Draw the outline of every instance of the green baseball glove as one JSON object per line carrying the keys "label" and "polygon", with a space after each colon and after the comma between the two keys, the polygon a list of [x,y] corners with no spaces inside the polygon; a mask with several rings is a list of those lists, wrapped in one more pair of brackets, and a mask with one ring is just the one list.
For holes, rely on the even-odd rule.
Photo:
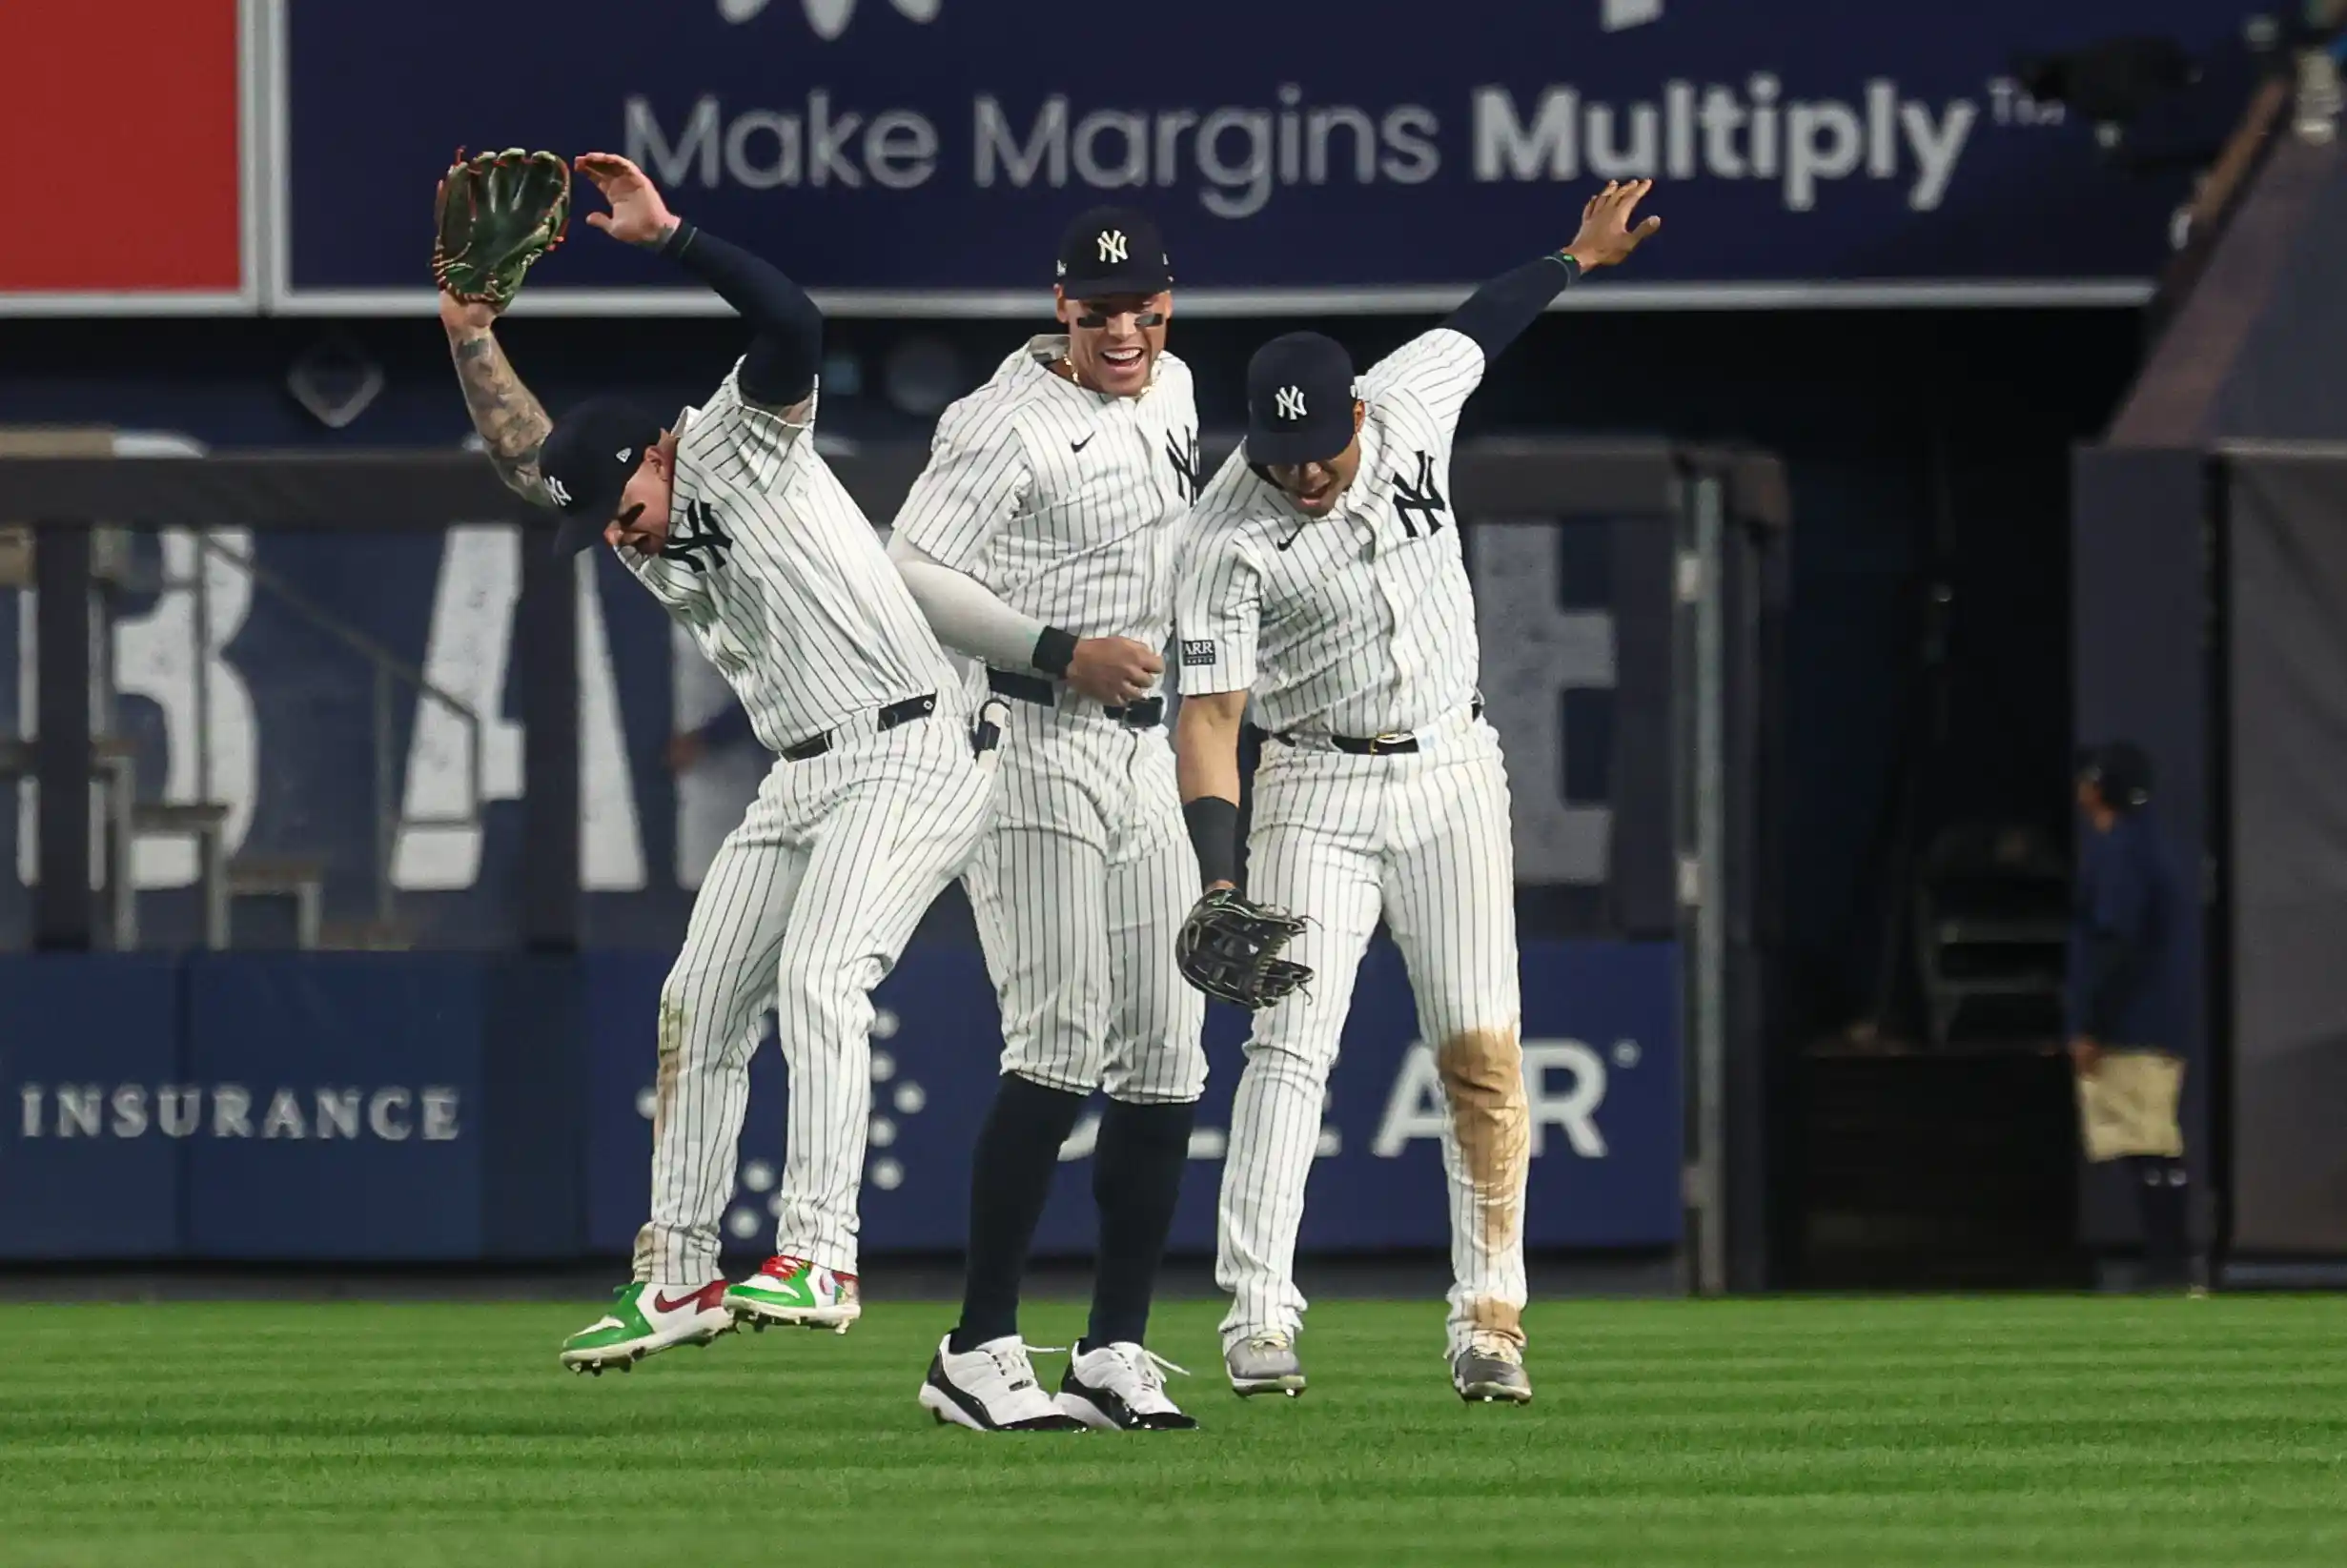
{"label": "green baseball glove", "polygon": [[518,148],[465,158],[461,149],[440,182],[436,201],[435,279],[442,290],[463,303],[486,303],[500,312],[510,304],[532,262],[562,243],[570,211],[571,176],[566,159],[551,152],[529,153]]}

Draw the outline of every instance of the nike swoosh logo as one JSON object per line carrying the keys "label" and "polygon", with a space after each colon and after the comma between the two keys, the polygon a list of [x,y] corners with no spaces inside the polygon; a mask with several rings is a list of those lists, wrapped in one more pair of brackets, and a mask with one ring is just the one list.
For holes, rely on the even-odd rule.
{"label": "nike swoosh logo", "polygon": [[701,1292],[693,1292],[673,1299],[656,1293],[653,1303],[656,1312],[664,1313],[676,1311],[698,1302]]}
{"label": "nike swoosh logo", "polygon": [[1093,435],[1088,435],[1083,440],[1071,442],[1071,452],[1080,453],[1093,439]]}

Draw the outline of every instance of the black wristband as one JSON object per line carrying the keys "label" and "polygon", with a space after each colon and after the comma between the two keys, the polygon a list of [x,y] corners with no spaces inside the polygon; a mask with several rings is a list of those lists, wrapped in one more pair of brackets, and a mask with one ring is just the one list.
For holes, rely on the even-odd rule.
{"label": "black wristband", "polygon": [[1055,678],[1065,679],[1071,663],[1079,640],[1071,633],[1053,626],[1046,626],[1037,639],[1031,660],[1035,667]]}
{"label": "black wristband", "polygon": [[1202,885],[1209,886],[1218,882],[1237,883],[1236,849],[1238,808],[1235,802],[1207,795],[1191,801],[1182,806],[1185,823],[1198,861]]}
{"label": "black wristband", "polygon": [[679,219],[676,227],[663,240],[658,248],[659,254],[671,258],[681,257],[698,233],[696,226],[686,220]]}

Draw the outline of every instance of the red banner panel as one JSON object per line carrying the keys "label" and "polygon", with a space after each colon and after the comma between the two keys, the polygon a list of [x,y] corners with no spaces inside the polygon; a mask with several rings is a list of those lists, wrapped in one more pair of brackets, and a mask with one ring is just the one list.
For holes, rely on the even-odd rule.
{"label": "red banner panel", "polygon": [[107,3],[9,6],[9,54],[18,67],[0,101],[0,144],[17,150],[23,177],[14,214],[0,224],[0,293],[234,292],[239,287],[238,21],[236,0],[111,0]]}

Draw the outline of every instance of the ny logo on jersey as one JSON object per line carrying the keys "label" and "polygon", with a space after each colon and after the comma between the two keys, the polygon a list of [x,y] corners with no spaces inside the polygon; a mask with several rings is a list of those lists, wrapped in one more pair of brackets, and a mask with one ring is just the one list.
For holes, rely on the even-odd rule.
{"label": "ny logo on jersey", "polygon": [[1394,483],[1396,497],[1395,508],[1407,537],[1415,540],[1420,535],[1411,517],[1414,512],[1423,514],[1429,537],[1441,530],[1448,502],[1438,488],[1432,454],[1424,449],[1417,453],[1417,470],[1415,483],[1396,476]]}
{"label": "ny logo on jersey", "polygon": [[1278,417],[1288,420],[1299,420],[1305,417],[1306,405],[1302,388],[1296,386],[1280,388],[1276,397],[1276,410]]}
{"label": "ny logo on jersey", "polygon": [[1174,471],[1176,486],[1186,501],[1194,501],[1200,490],[1202,475],[1199,442],[1195,430],[1186,434],[1179,432],[1169,432],[1166,453]]}
{"label": "ny logo on jersey", "polygon": [[1121,230],[1104,232],[1097,236],[1098,261],[1123,264],[1128,259],[1129,242],[1126,234]]}
{"label": "ny logo on jersey", "polygon": [[687,501],[682,515],[673,524],[661,555],[683,560],[695,574],[703,574],[712,566],[723,568],[725,564],[724,552],[733,547],[733,542],[718,526],[714,512],[705,499]]}

